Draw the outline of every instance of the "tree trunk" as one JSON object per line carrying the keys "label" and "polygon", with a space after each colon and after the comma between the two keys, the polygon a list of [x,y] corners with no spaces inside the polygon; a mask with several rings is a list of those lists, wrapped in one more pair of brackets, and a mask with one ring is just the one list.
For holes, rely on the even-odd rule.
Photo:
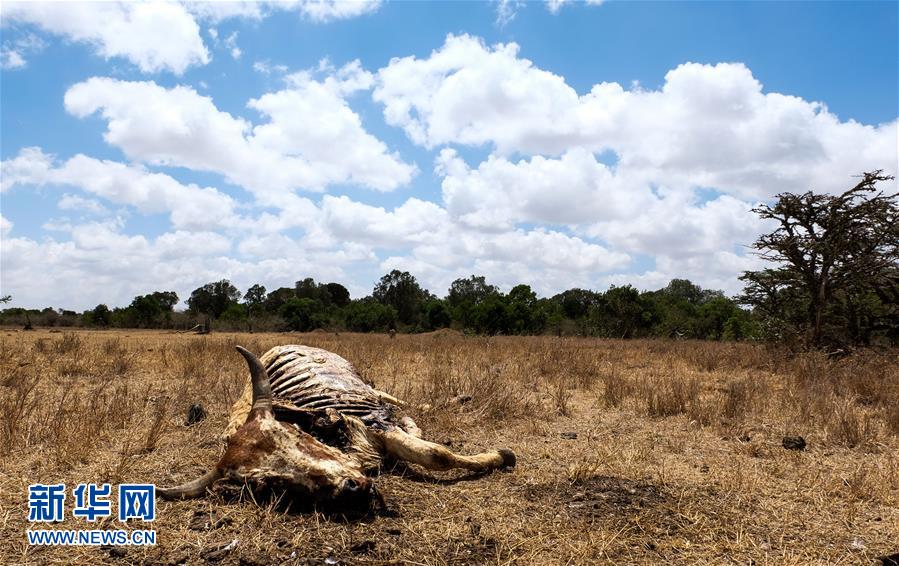
{"label": "tree trunk", "polygon": [[828,302],[829,296],[828,290],[827,277],[822,279],[813,295],[811,307],[811,312],[813,319],[813,328],[811,340],[811,345],[816,348],[821,345],[823,317],[825,308]]}

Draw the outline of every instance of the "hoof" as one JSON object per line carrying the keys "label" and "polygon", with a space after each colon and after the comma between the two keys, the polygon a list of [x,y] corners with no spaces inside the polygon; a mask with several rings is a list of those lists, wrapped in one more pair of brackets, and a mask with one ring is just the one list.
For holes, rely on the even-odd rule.
{"label": "hoof", "polygon": [[511,450],[503,448],[498,450],[498,452],[501,456],[503,461],[503,467],[514,468],[516,465],[517,460],[515,454]]}

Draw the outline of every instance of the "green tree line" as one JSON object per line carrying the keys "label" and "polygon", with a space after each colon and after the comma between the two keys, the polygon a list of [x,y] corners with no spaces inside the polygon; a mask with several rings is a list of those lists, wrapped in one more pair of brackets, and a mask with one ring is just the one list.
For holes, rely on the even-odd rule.
{"label": "green tree line", "polygon": [[109,308],[104,303],[81,313],[67,310],[7,308],[0,313],[1,324],[26,324],[26,315],[35,326],[78,326],[100,328],[191,328],[198,324],[223,330],[328,331],[383,332],[393,329],[402,332],[421,332],[447,328],[484,335],[524,335],[555,334],[628,338],[656,336],[710,339],[743,339],[756,337],[759,331],[749,311],[740,308],[736,301],[717,291],[704,290],[687,280],[676,279],[657,291],[641,292],[630,286],[613,287],[603,292],[573,288],[548,298],[541,298],[527,285],[517,285],[505,294],[483,277],[474,275],[453,281],[445,297],[439,298],[423,288],[412,274],[395,269],[381,278],[367,297],[352,300],[346,287],[338,283],[320,283],[309,277],[296,282],[293,287],[282,287],[269,291],[261,284],[253,284],[243,293],[226,279],[205,284],[193,291],[186,301],[187,310],[175,311],[180,298],[172,291],[159,291],[135,297],[127,307]]}

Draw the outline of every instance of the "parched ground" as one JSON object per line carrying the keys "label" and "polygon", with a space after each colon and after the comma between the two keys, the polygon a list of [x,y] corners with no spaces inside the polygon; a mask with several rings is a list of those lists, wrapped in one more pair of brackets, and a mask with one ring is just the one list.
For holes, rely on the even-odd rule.
{"label": "parched ground", "polygon": [[[186,564],[472,564],[698,563],[857,564],[899,552],[899,364],[895,350],[831,361],[817,355],[790,357],[754,345],[536,337],[468,338],[452,332],[396,337],[350,334],[214,334],[207,336],[151,331],[2,332],[0,340],[0,564],[103,563]],[[302,343],[330,349],[349,359],[367,380],[407,401],[425,436],[463,453],[508,446],[518,454],[518,468],[475,478],[466,472],[430,473],[415,467],[387,470],[375,481],[389,504],[386,513],[350,520],[301,509],[290,501],[236,501],[225,492],[195,501],[158,503],[156,548],[28,547],[27,488],[30,483],[145,482],[169,485],[195,477],[215,463],[223,448],[218,436],[247,377],[245,363],[232,347],[239,343],[256,352],[284,343]],[[187,408],[201,402],[210,416],[192,427],[183,426]],[[809,446],[802,452],[782,448],[782,437],[802,435]],[[56,528],[91,528],[86,521],[70,517]],[[115,520],[100,523],[98,528],[121,528]]]}

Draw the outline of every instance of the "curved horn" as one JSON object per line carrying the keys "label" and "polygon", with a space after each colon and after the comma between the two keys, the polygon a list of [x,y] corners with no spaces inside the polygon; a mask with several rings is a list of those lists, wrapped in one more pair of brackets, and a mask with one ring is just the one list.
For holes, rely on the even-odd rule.
{"label": "curved horn", "polygon": [[247,361],[251,373],[252,391],[252,405],[253,409],[272,410],[272,397],[269,377],[261,361],[253,354],[241,346],[236,346],[236,348],[243,356]]}
{"label": "curved horn", "polygon": [[170,488],[166,488],[156,487],[156,493],[161,497],[166,500],[195,498],[203,495],[208,487],[214,482],[223,476],[217,467],[196,479],[178,486]]}

